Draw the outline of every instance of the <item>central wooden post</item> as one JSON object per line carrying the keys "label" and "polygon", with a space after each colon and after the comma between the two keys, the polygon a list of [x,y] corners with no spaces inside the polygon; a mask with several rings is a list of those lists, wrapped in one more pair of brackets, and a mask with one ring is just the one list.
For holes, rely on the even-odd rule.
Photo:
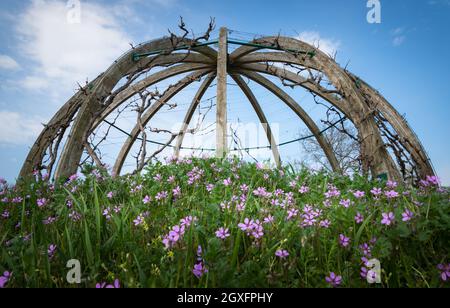
{"label": "central wooden post", "polygon": [[216,156],[219,158],[224,158],[227,153],[227,72],[228,50],[228,30],[225,28],[221,28],[219,38],[219,47],[217,63],[217,93],[216,116]]}

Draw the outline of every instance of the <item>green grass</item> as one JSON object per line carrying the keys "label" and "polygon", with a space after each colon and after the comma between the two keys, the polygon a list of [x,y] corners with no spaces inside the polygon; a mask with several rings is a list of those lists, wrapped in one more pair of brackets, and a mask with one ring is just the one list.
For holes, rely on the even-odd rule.
{"label": "green grass", "polygon": [[[92,174],[92,167],[85,167],[84,176],[71,182],[51,184],[40,181],[24,181],[14,188],[4,185],[2,198],[8,198],[8,202],[0,202],[0,213],[9,212],[9,218],[0,218],[0,271],[13,272],[5,287],[94,287],[99,282],[111,283],[118,278],[124,287],[330,287],[324,279],[332,272],[342,276],[342,287],[444,287],[449,285],[441,280],[437,264],[449,264],[450,222],[449,195],[447,191],[434,186],[419,189],[396,187],[399,197],[389,200],[383,195],[376,200],[369,191],[375,186],[387,191],[385,183],[373,182],[363,177],[350,178],[331,174],[296,170],[290,165],[283,171],[259,168],[255,165],[236,160],[193,159],[171,164],[157,164],[149,166],[143,175],[110,178],[104,171],[101,178]],[[382,269],[381,284],[370,284],[360,276],[362,251],[359,246],[365,243],[371,247],[371,257],[380,260]],[[196,220],[172,248],[166,249],[162,241],[173,226],[180,225],[180,219],[192,215]],[[246,218],[262,221],[270,215],[275,218],[272,224],[263,224],[264,235],[256,240],[237,226]],[[65,280],[69,269],[65,266],[71,258],[81,262],[82,284],[72,285]],[[301,215],[307,204],[322,212],[310,226],[299,226],[304,220]],[[273,194],[280,189],[278,197],[265,198],[256,196],[253,191],[261,186]],[[194,265],[200,261],[209,270],[199,279],[192,272]],[[395,222],[389,226],[381,225],[382,213],[395,212]],[[324,204],[330,183],[340,191],[340,196],[329,198],[329,207]],[[200,177],[190,185],[188,173],[195,167],[202,171]],[[228,228],[230,236],[223,240],[216,237],[215,233],[220,227]],[[346,249],[339,244],[340,233],[350,238],[350,245]],[[290,256],[282,260],[274,255],[278,249],[288,250]],[[405,223],[401,216],[407,209],[413,213],[413,218]],[[50,244],[58,246],[54,256],[49,258],[47,250]],[[287,210],[298,209],[298,215],[287,221]],[[155,200],[157,193],[168,191],[168,197],[160,201]],[[236,205],[244,194],[245,209],[238,211]],[[346,208],[340,204],[341,199],[351,199],[352,205]],[[360,225],[353,219],[358,212],[365,217]],[[365,192],[365,196],[358,200],[352,192],[357,190]],[[37,200],[43,198],[49,200],[44,207],[37,207]],[[134,222],[140,214],[145,216],[143,223],[136,226]],[[46,225],[42,222],[49,217],[56,217],[56,222]],[[271,204],[271,199],[277,199],[280,204],[289,200],[284,207]],[[181,189],[181,196],[175,198],[173,191],[178,185]],[[309,186],[309,193],[298,193],[302,185]],[[75,211],[81,218],[75,221],[68,216]],[[22,202],[12,204],[11,199],[19,196],[23,198]],[[319,222],[329,220],[329,228],[320,227]],[[233,183],[226,187],[222,181],[229,177]],[[246,194],[240,188],[244,183],[250,188]],[[153,200],[147,204],[143,202],[144,196],[150,196]],[[230,208],[224,210],[220,207],[230,201]],[[103,212],[108,208],[111,218],[107,219]],[[216,185],[210,193],[207,189],[207,184]],[[202,247],[201,258],[197,256],[198,245]],[[110,192],[114,192],[111,199],[106,196]],[[167,182],[172,175],[175,181]],[[154,179],[158,173],[162,179]]]}

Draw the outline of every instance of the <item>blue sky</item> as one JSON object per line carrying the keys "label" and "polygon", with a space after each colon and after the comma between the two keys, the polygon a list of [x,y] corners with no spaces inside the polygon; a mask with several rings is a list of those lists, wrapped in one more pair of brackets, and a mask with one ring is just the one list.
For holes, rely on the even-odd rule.
{"label": "blue sky", "polygon": [[[450,94],[450,78],[447,71],[450,67],[448,52],[450,48],[450,0],[382,0],[382,24],[369,24],[366,19],[368,9],[365,0],[268,1],[260,0],[221,1],[209,0],[125,0],[107,1],[81,0],[81,24],[66,25],[67,1],[48,1],[2,0],[0,4],[0,113],[0,176],[14,180],[29,149],[42,126],[75,91],[77,82],[83,83],[87,78],[91,80],[133,44],[166,35],[168,27],[175,30],[180,14],[194,31],[200,32],[205,28],[210,16],[214,16],[218,25],[250,33],[265,34],[280,34],[320,41],[321,48],[338,51],[337,61],[342,65],[349,63],[349,69],[379,90],[408,120],[423,142],[444,184],[450,184],[449,136]],[[280,136],[283,142],[291,136]]]}

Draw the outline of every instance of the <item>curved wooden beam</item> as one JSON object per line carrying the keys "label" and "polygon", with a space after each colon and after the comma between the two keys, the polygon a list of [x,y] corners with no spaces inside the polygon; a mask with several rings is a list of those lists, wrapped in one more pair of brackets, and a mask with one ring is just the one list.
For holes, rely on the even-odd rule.
{"label": "curved wooden beam", "polygon": [[266,134],[277,168],[281,169],[282,166],[278,147],[272,131],[268,121],[258,101],[249,87],[245,82],[240,76],[236,74],[232,74],[231,76],[235,81],[247,97],[252,106],[255,111]]}
{"label": "curved wooden beam", "polygon": [[132,97],[137,93],[147,88],[164,80],[175,76],[181,74],[211,67],[210,65],[192,63],[188,64],[182,64],[170,67],[166,69],[153,74],[142,80],[130,86],[116,96],[113,101],[101,114],[98,118],[96,118],[91,130],[94,131],[102,121],[127,100]]}
{"label": "curved wooden beam", "polygon": [[345,115],[350,118],[350,111],[347,100],[343,99],[338,99],[334,94],[330,93],[326,89],[315,84],[310,82],[305,78],[288,70],[274,66],[269,66],[265,64],[255,63],[249,64],[242,64],[231,69],[233,70],[240,69],[257,72],[277,77],[277,78],[291,82],[293,85],[297,85],[317,95],[323,99],[329,102],[341,112]]}
{"label": "curved wooden beam", "polygon": [[[161,54],[154,56],[147,57],[143,58],[127,72],[127,75],[137,71],[141,71],[145,69],[150,69],[156,67],[160,67],[169,66],[174,64],[185,63],[195,63],[204,64],[215,65],[215,61],[208,56],[194,52],[190,51],[191,52],[181,52],[169,54]],[[214,53],[215,51],[211,49]]]}
{"label": "curved wooden beam", "polygon": [[[270,53],[275,57],[277,53],[282,57],[286,58],[285,53],[294,55],[297,60],[296,64],[312,68],[325,74],[328,79],[347,101],[350,108],[349,117],[355,124],[358,131],[361,149],[361,159],[363,163],[363,169],[366,174],[369,170],[374,177],[383,174],[387,174],[391,178],[397,180],[401,179],[399,171],[392,158],[389,154],[383,141],[378,127],[375,122],[371,109],[365,103],[363,98],[357,89],[354,83],[345,72],[334,60],[316,48],[304,42],[292,38],[280,37],[268,37],[255,40],[255,44],[271,45],[287,52]],[[244,46],[236,50],[230,57],[232,63],[254,51],[263,48],[255,48]],[[312,57],[306,53],[313,51],[315,55]],[[262,60],[267,62],[267,56]],[[254,54],[257,56],[260,52]]]}
{"label": "curved wooden beam", "polygon": [[[195,81],[211,72],[211,69],[202,69],[191,74],[187,76],[181,80],[176,85],[172,87],[155,103],[148,109],[142,117],[142,125],[145,127],[147,124],[153,117],[161,108],[165,104],[174,96],[183,89]],[[119,175],[121,171],[126,158],[130,151],[140,132],[139,125],[136,125],[131,132],[129,136],[123,145],[114,165],[113,170],[113,175]]]}
{"label": "curved wooden beam", "polygon": [[192,119],[194,113],[202,99],[206,91],[209,87],[213,81],[216,76],[216,72],[209,74],[200,87],[197,92],[186,114],[181,128],[177,137],[177,140],[174,152],[174,157],[178,158],[180,154],[180,150],[187,130],[189,126]]}
{"label": "curved wooden beam", "polygon": [[[34,170],[39,167],[43,160],[47,149],[58,132],[66,130],[70,125],[70,123],[89,93],[97,84],[101,77],[101,75],[88,84],[83,90],[79,90],[72,98],[63,105],[45,127],[35,142],[30,150],[19,174],[19,178],[23,178],[31,174]],[[212,52],[206,52],[209,56],[194,52],[188,53],[180,53],[161,56],[161,55],[146,58],[139,62],[139,67],[144,70],[151,65],[152,67],[161,66],[165,66],[172,63],[201,63],[214,65],[214,57]],[[113,106],[108,106],[107,110],[103,112],[100,119],[97,119],[93,126],[92,130],[94,130],[108,114],[116,108]],[[138,66],[133,66],[128,73],[136,70]],[[115,103],[117,104],[118,99],[115,99]]]}
{"label": "curved wooden beam", "polygon": [[[247,70],[254,71],[273,76],[286,80],[294,84],[297,84],[302,87],[321,97],[327,101],[335,107],[347,117],[351,121],[359,131],[359,123],[355,123],[351,117],[352,111],[348,104],[348,101],[345,99],[339,99],[332,94],[326,92],[326,89],[321,88],[313,83],[308,82],[305,78],[290,71],[285,69],[258,63],[253,63],[249,64],[243,64],[236,67]],[[235,70],[238,68],[232,68]]]}
{"label": "curved wooden beam", "polygon": [[[306,79],[285,69],[280,68],[273,66],[268,66],[263,64],[253,63],[251,64],[243,64],[239,66],[242,69],[254,71],[284,79],[295,84],[297,84],[313,93],[318,95],[330,103],[334,106],[341,112],[346,115],[349,120],[353,122],[353,121],[350,115],[351,111],[348,106],[348,102],[344,99],[337,99],[334,95],[330,94],[324,93],[322,89],[311,83],[306,82]],[[427,168],[425,174],[430,174],[432,169]],[[358,123],[354,123],[357,128]]]}
{"label": "curved wooden beam", "polygon": [[435,175],[435,172],[427,153],[422,144],[403,116],[377,91],[364,81],[353,74],[347,72],[348,75],[358,83],[360,92],[370,99],[377,109],[389,123],[398,135],[401,143],[410,154],[417,167],[420,178],[426,178],[426,176]]}
{"label": "curved wooden beam", "polygon": [[301,57],[285,52],[254,52],[256,53],[251,53],[241,57],[237,59],[232,64],[238,66],[236,65],[255,63],[276,62],[281,63],[294,64],[299,65],[299,61],[301,61],[301,66],[307,68],[313,69],[314,70],[318,70],[318,66],[316,62],[312,61],[311,57]]}
{"label": "curved wooden beam", "polygon": [[[375,90],[362,80],[349,72],[346,72],[352,79],[360,85],[358,89],[363,96],[367,96],[371,99],[373,103],[391,125],[399,136],[405,148],[411,155],[418,168],[418,170],[422,178],[435,173],[426,152],[419,140],[408,124],[393,106]],[[294,55],[286,53],[266,52],[260,52],[252,54],[248,54],[238,59],[234,65],[266,73],[270,71],[272,75],[284,78],[301,86],[315,93],[331,103],[347,116],[349,113],[348,106],[343,106],[346,102],[346,100],[337,101],[333,95],[322,94],[326,91],[309,82],[304,78],[287,70],[273,66],[269,66],[257,63],[267,61],[271,62],[296,64],[297,59]]]}
{"label": "curved wooden beam", "polygon": [[[230,56],[230,63],[234,64],[235,63],[241,61],[241,58],[245,57],[251,54],[259,54],[264,52],[255,52],[257,51],[267,49],[269,49],[264,46],[272,47],[270,49],[274,48],[285,52],[265,52],[268,53],[280,53],[282,54],[287,53],[291,54],[296,58],[302,61],[307,63],[308,59],[313,59],[310,54],[315,54],[319,53],[328,57],[317,48],[311,45],[299,40],[287,37],[273,36],[269,36],[256,39],[251,42],[255,46],[245,45],[240,47],[235,50]],[[292,44],[292,41],[296,41],[298,44]],[[290,46],[286,47],[288,42]]]}
{"label": "curved wooden beam", "polygon": [[[63,105],[48,123],[40,134],[31,148],[26,158],[19,174],[19,180],[31,175],[36,168],[40,168],[46,152],[59,132],[64,133],[69,126],[73,118],[76,114],[87,96],[87,92],[80,90]],[[98,77],[86,86],[86,91],[96,86],[99,81],[100,77]]]}
{"label": "curved wooden beam", "polygon": [[[292,38],[280,37],[267,37],[254,40],[259,46],[242,46],[229,55],[227,73],[234,75],[249,74],[263,82],[265,78],[256,72],[281,77],[299,85],[325,99],[346,115],[354,124],[357,129],[361,147],[361,156],[364,171],[371,171],[373,177],[385,172],[393,179],[400,180],[400,173],[384,143],[373,113],[380,112],[396,132],[402,145],[410,155],[418,170],[419,176],[434,175],[434,171],[427,154],[419,139],[409,125],[387,100],[369,85],[342,68],[331,58],[313,46]],[[65,178],[76,172],[83,152],[84,140],[111,112],[136,93],[162,80],[184,73],[195,71],[191,76],[211,74],[212,78],[209,84],[205,81],[199,90],[185,117],[183,132],[177,140],[178,154],[187,128],[199,101],[210,84],[217,68],[217,51],[207,46],[195,47],[183,53],[163,53],[134,61],[133,54],[153,54],[159,51],[173,49],[173,41],[169,38],[163,38],[139,45],[125,54],[112,64],[110,68],[74,95],[55,115],[41,133],[28,154],[20,173],[21,178],[30,175],[34,169],[42,168],[43,160],[48,150],[59,135],[64,134],[73,122],[56,169],[54,178]],[[339,93],[340,98],[318,85],[292,72],[273,66],[268,66],[270,62],[292,63],[324,73]],[[112,99],[110,94],[122,78],[147,70],[156,66],[165,66],[169,67],[146,78],[125,89]],[[179,84],[168,92],[159,102],[149,108],[144,116],[148,122],[161,107],[185,86]],[[256,108],[257,100],[244,83],[242,87],[255,109],[262,123],[265,117],[260,107]],[[121,160],[125,159],[139,133],[133,130],[131,139],[124,144]],[[189,45],[193,41],[186,39],[178,43],[181,45]],[[190,84],[194,80],[187,80],[188,76],[182,80]],[[115,168],[120,172],[123,162]],[[289,97],[291,106],[297,103]],[[265,51],[276,48],[281,52]],[[269,137],[270,128],[265,132]]]}
{"label": "curved wooden beam", "polygon": [[315,137],[323,150],[331,166],[333,171],[337,172],[341,172],[340,166],[338,161],[334,153],[332,146],[320,132],[320,130],[315,123],[301,106],[285,92],[269,80],[259,74],[250,71],[240,70],[239,72],[243,75],[247,77],[261,85],[274,94],[288,106],[292,110],[296,113],[305,124]]}
{"label": "curved wooden beam", "polygon": [[[88,96],[78,112],[69,135],[63,149],[55,174],[55,178],[66,178],[77,171],[84,147],[83,143],[90,131],[96,115],[100,114],[104,107],[102,103],[110,94],[115,86],[122,78],[128,74],[133,67],[139,67],[143,61],[142,59],[137,62],[134,61],[133,55],[138,54],[143,54],[163,50],[173,50],[173,41],[169,38],[163,38],[139,46],[129,51],[116,61],[101,77],[99,81]],[[198,52],[204,52],[211,48],[200,48]],[[185,44],[193,41],[187,39],[180,43]]]}

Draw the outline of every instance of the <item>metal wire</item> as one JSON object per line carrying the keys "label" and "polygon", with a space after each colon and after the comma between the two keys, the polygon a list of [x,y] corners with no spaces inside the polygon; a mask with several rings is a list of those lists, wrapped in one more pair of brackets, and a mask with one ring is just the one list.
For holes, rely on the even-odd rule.
{"label": "metal wire", "polygon": [[[303,141],[312,138],[316,137],[316,135],[312,134],[307,136],[306,136],[278,144],[275,146],[280,147],[285,146],[293,143]],[[273,147],[269,145],[267,146],[250,147],[239,149],[235,148],[230,151],[248,151],[253,150],[270,149]],[[347,120],[347,117],[344,116],[342,119],[333,123],[319,132],[319,136],[323,134],[327,131],[339,124]],[[216,151],[216,149],[209,148],[205,148],[185,147],[181,146],[179,150],[205,151]],[[128,136],[133,137],[129,133],[112,123],[106,120],[102,120],[107,124]],[[172,148],[176,147],[172,145],[150,140],[145,140],[149,143],[167,147]],[[142,138],[139,137],[136,139],[142,141]]]}

